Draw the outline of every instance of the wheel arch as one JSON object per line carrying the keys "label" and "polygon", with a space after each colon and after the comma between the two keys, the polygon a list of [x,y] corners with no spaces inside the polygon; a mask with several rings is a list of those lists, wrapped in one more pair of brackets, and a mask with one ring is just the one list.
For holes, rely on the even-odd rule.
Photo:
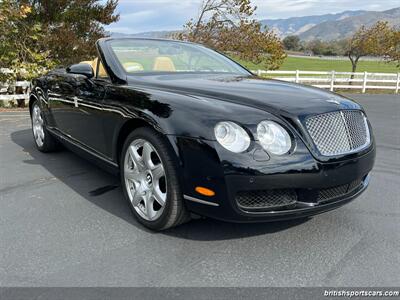
{"label": "wheel arch", "polygon": [[180,161],[179,149],[174,135],[167,135],[161,127],[146,120],[139,118],[135,118],[127,121],[121,126],[118,132],[114,147],[114,156],[118,165],[119,165],[120,161],[121,153],[126,139],[131,132],[136,129],[143,127],[147,127],[152,129],[158,132],[164,136],[168,142],[176,156],[177,162],[180,166],[182,162]]}
{"label": "wheel arch", "polygon": [[30,115],[32,111],[32,109],[33,103],[38,100],[38,97],[34,94],[30,94],[29,98],[29,102],[28,104]]}
{"label": "wheel arch", "polygon": [[116,141],[114,147],[114,151],[115,151],[114,155],[118,164],[119,164],[120,158],[124,143],[129,134],[134,130],[141,127],[148,127],[155,128],[143,119],[135,118],[136,119],[131,119],[125,122],[120,128],[117,135]]}
{"label": "wheel arch", "polygon": [[[119,163],[120,157],[123,147],[125,141],[129,134],[134,130],[143,127],[147,127],[152,129],[156,131],[165,136],[167,136],[166,135],[163,129],[157,124],[141,118],[133,118],[128,120],[119,128],[115,142],[114,149],[114,157],[116,158],[117,162],[118,163]],[[171,147],[175,148],[173,145]]]}

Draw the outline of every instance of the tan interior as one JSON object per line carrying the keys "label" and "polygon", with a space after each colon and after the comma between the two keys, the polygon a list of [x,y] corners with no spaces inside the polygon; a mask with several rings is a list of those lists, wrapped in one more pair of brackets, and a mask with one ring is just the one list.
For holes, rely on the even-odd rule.
{"label": "tan interior", "polygon": [[176,70],[175,66],[171,58],[167,57],[157,57],[155,60],[153,68],[153,71],[170,72],[175,72]]}
{"label": "tan interior", "polygon": [[[176,70],[175,66],[171,58],[167,57],[162,57],[160,56],[155,59],[153,67],[153,71],[168,72],[175,72]],[[94,71],[94,77],[106,77],[108,76],[104,67],[100,61],[99,68],[99,74],[96,74],[97,70],[97,66],[98,58],[93,59],[95,60],[89,61],[83,61],[80,63],[85,63],[90,65]],[[124,69],[128,72],[137,72],[144,71],[144,67],[140,63],[134,62],[127,62],[123,64]]]}
{"label": "tan interior", "polygon": [[96,71],[97,73],[97,68],[98,58],[93,59],[95,60],[89,61],[84,61],[80,63],[85,63],[90,65],[92,68],[94,72],[94,77],[103,77],[107,77],[108,76],[106,71],[103,65],[100,60],[99,68],[99,72],[98,76],[97,76]]}
{"label": "tan interior", "polygon": [[137,72],[144,71],[144,67],[140,63],[134,62],[125,62],[127,63],[123,63],[123,68],[128,72]]}

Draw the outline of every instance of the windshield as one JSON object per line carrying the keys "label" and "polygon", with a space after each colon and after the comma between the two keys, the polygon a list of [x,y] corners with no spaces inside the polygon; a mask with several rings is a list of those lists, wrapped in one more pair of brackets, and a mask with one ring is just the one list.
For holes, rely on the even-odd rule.
{"label": "windshield", "polygon": [[244,75],[249,75],[247,71],[229,59],[222,55],[205,47],[198,45],[174,41],[154,40],[114,40],[110,41],[111,48],[120,63],[127,73],[145,74],[148,73],[162,73],[167,72],[172,73],[189,72],[202,73],[200,72],[215,73],[230,73]]}

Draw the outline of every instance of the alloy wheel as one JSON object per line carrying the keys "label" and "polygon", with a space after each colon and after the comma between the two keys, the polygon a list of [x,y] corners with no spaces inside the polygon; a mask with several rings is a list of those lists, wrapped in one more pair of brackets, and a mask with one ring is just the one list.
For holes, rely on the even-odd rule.
{"label": "alloy wheel", "polygon": [[160,157],[152,144],[144,139],[135,139],[129,146],[124,159],[124,175],[125,185],[129,199],[136,212],[143,218],[148,221],[155,221],[160,217],[165,207],[167,198],[167,181],[164,167]]}
{"label": "alloy wheel", "polygon": [[42,147],[44,144],[44,140],[45,136],[44,132],[44,128],[43,123],[44,125],[43,119],[41,115],[41,111],[40,107],[36,104],[35,104],[32,111],[32,125],[34,137],[36,142],[37,146]]}

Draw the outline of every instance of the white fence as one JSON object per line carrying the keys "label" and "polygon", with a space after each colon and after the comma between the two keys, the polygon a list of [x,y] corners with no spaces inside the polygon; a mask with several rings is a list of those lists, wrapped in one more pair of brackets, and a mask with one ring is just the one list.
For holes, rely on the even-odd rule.
{"label": "white fence", "polygon": [[[0,101],[24,100],[28,100],[29,98],[30,86],[30,82],[28,81],[19,81],[12,84],[0,83]],[[17,94],[16,94],[18,86],[19,88],[20,86],[19,92],[22,92]]]}
{"label": "white fence", "polygon": [[267,77],[292,82],[306,84],[321,88],[328,89],[333,92],[336,89],[356,89],[361,90],[364,94],[368,89],[383,90],[393,90],[395,94],[399,93],[400,85],[400,73],[380,73],[358,72],[354,73],[350,72],[339,72],[333,71],[329,72],[319,71],[271,71],[257,70],[259,71],[252,71],[260,77]]}

